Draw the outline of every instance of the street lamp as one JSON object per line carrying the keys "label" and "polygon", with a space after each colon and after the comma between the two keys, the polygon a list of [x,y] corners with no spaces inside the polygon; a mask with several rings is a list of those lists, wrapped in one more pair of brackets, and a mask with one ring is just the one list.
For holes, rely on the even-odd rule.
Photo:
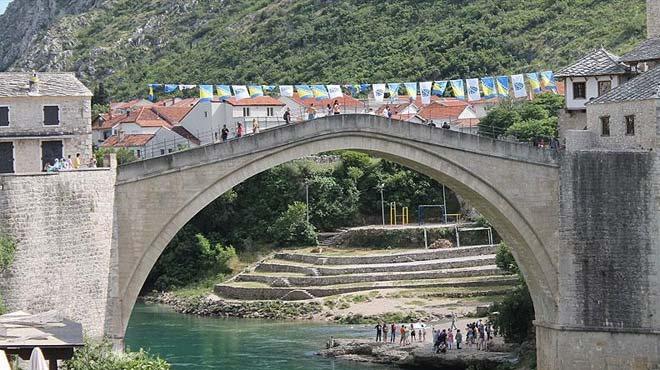
{"label": "street lamp", "polygon": [[385,226],[385,220],[384,201],[384,197],[383,192],[384,188],[384,184],[380,183],[382,184],[379,184],[378,188],[380,192],[381,198],[381,202],[382,220],[382,225]]}

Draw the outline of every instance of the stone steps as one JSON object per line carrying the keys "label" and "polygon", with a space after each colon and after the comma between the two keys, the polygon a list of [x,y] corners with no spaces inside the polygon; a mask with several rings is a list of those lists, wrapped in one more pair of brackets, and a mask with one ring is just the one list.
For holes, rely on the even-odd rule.
{"label": "stone steps", "polygon": [[315,254],[303,253],[282,252],[275,254],[275,259],[287,261],[318,265],[353,265],[372,264],[395,263],[421,261],[473,256],[477,256],[487,254],[495,254],[497,250],[497,245],[484,245],[482,246],[474,246],[455,248],[427,250],[420,251],[420,250],[398,253],[380,253],[376,252],[372,255],[364,256],[319,255]]}
{"label": "stone steps", "polygon": [[363,285],[351,286],[319,287],[292,288],[282,287],[257,286],[251,285],[242,287],[240,283],[232,284],[219,284],[215,286],[215,293],[223,297],[231,299],[250,300],[301,300],[326,297],[349,293],[364,292],[375,290],[380,291],[396,289],[419,289],[424,288],[433,289],[434,296],[460,297],[504,294],[513,289],[513,281],[509,279],[501,279],[495,280],[490,283],[486,281],[454,281],[446,279],[434,282],[414,282],[394,284]]}
{"label": "stone steps", "polygon": [[270,261],[262,263],[254,269],[257,272],[282,272],[301,273],[311,276],[326,276],[373,273],[380,272],[384,273],[422,271],[470,267],[476,267],[486,265],[491,265],[495,263],[495,254],[488,254],[486,255],[417,261],[358,265],[350,265],[327,267],[302,263],[290,263],[286,261],[274,259]]}
{"label": "stone steps", "polygon": [[498,275],[502,272],[494,265],[485,265],[485,266],[461,268],[404,272],[382,273],[371,273],[325,276],[272,276],[255,273],[238,275],[234,281],[251,282],[260,282],[274,287],[291,286],[303,287],[308,286],[326,286],[340,284],[359,283],[370,282],[408,280],[420,280],[444,278],[454,278],[488,276]]}
{"label": "stone steps", "polygon": [[216,285],[215,292],[220,296],[231,299],[248,300],[305,300],[351,293],[371,291],[417,291],[443,297],[461,297],[480,296],[507,293],[517,282],[517,277],[504,275],[495,264],[495,246],[478,246],[435,250],[414,250],[391,253],[376,251],[368,255],[369,251],[362,250],[348,251],[339,253],[353,253],[357,255],[313,255],[303,252],[281,252],[267,258],[225,283]]}

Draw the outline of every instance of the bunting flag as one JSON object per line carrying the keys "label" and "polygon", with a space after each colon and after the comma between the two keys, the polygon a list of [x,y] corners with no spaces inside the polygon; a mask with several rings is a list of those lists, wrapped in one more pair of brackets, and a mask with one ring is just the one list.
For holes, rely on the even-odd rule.
{"label": "bunting flag", "polygon": [[441,97],[444,95],[446,89],[447,83],[447,81],[436,81],[434,82],[433,83],[432,90],[432,94]]}
{"label": "bunting flag", "polygon": [[508,97],[510,89],[509,78],[508,76],[498,76],[496,79],[496,91],[498,96],[501,97]]}
{"label": "bunting flag", "polygon": [[344,87],[349,93],[349,94],[353,96],[357,96],[361,91],[361,88],[359,84],[345,84]]}
{"label": "bunting flag", "polygon": [[231,87],[228,85],[216,85],[216,93],[220,100],[225,100],[231,97],[232,96]]}
{"label": "bunting flag", "polygon": [[205,101],[207,102],[212,100],[213,96],[213,85],[199,85],[200,101]]}
{"label": "bunting flag", "polygon": [[148,86],[153,88],[155,90],[160,89],[162,85],[157,83],[151,83],[153,84],[149,84]]}
{"label": "bunting flag", "polygon": [[264,93],[262,87],[259,85],[248,85],[248,92],[251,98],[264,96]]}
{"label": "bunting flag", "polygon": [[179,90],[183,91],[185,90],[192,89],[198,86],[196,85],[192,85],[182,84],[178,84]]}
{"label": "bunting flag", "polygon": [[557,94],[558,92],[553,72],[551,71],[542,71],[544,72],[540,72],[540,77],[541,79],[540,84],[543,91],[549,91],[554,93]]}
{"label": "bunting flag", "polygon": [[411,98],[416,99],[417,95],[417,83],[415,82],[406,82],[408,83],[404,83],[404,84],[406,91],[406,95]]}
{"label": "bunting flag", "polygon": [[388,86],[388,90],[390,97],[390,99],[394,99],[398,97],[398,92],[401,84],[399,83],[388,83],[387,86]]}
{"label": "bunting flag", "polygon": [[524,77],[521,73],[516,75],[512,75],[511,77],[513,86],[514,96],[516,98],[522,98],[527,97],[527,93],[525,85]]}
{"label": "bunting flag", "polygon": [[490,99],[496,97],[495,79],[492,77],[485,77],[481,78],[481,86],[483,94],[483,98],[486,99]]}
{"label": "bunting flag", "polygon": [[333,99],[342,98],[343,96],[343,94],[340,86],[338,85],[327,85],[327,89],[329,94],[329,97]]}
{"label": "bunting flag", "polygon": [[173,84],[165,84],[164,87],[164,92],[167,93],[172,93],[176,91],[178,89],[179,85]]}
{"label": "bunting flag", "polygon": [[291,85],[280,85],[279,87],[280,91],[280,95],[284,97],[293,97],[294,93],[294,87]]}
{"label": "bunting flag", "polygon": [[467,90],[467,96],[469,101],[476,101],[481,100],[481,98],[479,86],[479,79],[475,78],[471,78],[473,79],[468,79],[466,80]]}
{"label": "bunting flag", "polygon": [[386,90],[385,84],[374,84],[372,85],[374,100],[378,103],[382,103],[384,99],[384,95]]}
{"label": "bunting flag", "polygon": [[275,85],[262,85],[262,88],[264,92],[266,92],[270,93],[274,91],[276,87]]}
{"label": "bunting flag", "polygon": [[421,94],[421,98],[422,104],[426,105],[430,104],[431,100],[432,83],[433,82],[430,81],[426,82],[420,82],[419,85]]}
{"label": "bunting flag", "polygon": [[312,89],[307,85],[295,85],[295,88],[298,94],[299,98],[304,99],[314,98],[314,95]]}
{"label": "bunting flag", "polygon": [[538,73],[534,72],[532,73],[527,73],[526,75],[529,82],[530,87],[531,91],[535,94],[537,94],[541,93],[541,87]]}
{"label": "bunting flag", "polygon": [[329,97],[328,91],[327,91],[325,86],[323,85],[311,85],[312,92],[315,98],[319,100],[326,99],[330,98]]}
{"label": "bunting flag", "polygon": [[453,95],[458,99],[464,100],[465,98],[465,93],[464,84],[463,80],[451,80],[450,83]]}
{"label": "bunting flag", "polygon": [[370,88],[370,84],[369,84],[363,83],[365,84],[360,84],[360,92],[363,93],[368,92]]}
{"label": "bunting flag", "polygon": [[153,102],[154,100],[155,102],[155,97],[154,90],[153,86],[149,85],[148,88],[149,88],[148,99],[149,100]]}
{"label": "bunting flag", "polygon": [[250,95],[246,86],[244,85],[232,85],[232,89],[235,97],[238,99],[245,99],[250,98]]}

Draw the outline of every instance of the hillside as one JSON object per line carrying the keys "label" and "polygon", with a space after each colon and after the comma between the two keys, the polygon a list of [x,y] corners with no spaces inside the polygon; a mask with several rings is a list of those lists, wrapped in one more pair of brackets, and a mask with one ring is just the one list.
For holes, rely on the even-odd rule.
{"label": "hillside", "polygon": [[0,20],[0,69],[74,70],[89,84],[104,80],[114,96],[122,98],[145,93],[145,84],[151,82],[214,83],[377,82],[480,76],[486,74],[518,72],[542,68],[556,69],[586,51],[602,45],[616,52],[626,51],[645,36],[644,0],[408,0],[404,1],[360,0],[234,0],[176,0],[14,0]]}

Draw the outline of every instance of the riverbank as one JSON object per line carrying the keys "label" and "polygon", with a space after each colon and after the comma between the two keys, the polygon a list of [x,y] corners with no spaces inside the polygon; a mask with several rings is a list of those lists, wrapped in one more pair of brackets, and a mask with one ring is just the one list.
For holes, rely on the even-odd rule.
{"label": "riverbank", "polygon": [[443,354],[433,353],[431,342],[422,343],[418,342],[406,346],[361,339],[340,339],[335,339],[336,347],[319,351],[319,356],[357,362],[392,365],[408,368],[423,369],[464,370],[473,367],[479,369],[494,369],[503,365],[509,367],[515,366],[519,361],[518,357],[512,352],[489,352],[472,349],[451,350]]}

